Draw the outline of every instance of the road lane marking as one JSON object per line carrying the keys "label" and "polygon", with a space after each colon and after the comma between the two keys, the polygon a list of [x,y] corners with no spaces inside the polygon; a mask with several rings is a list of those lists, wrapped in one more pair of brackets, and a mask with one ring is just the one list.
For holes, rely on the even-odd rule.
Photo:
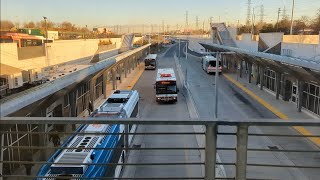
{"label": "road lane marking", "polygon": [[[289,118],[288,116],[278,110],[270,104],[261,98],[245,87],[230,76],[225,74],[222,75],[242,90],[254,99],[265,107],[281,119],[284,120],[288,120]],[[301,134],[306,136],[311,135],[313,135],[310,131],[305,128],[301,126],[293,126],[293,128]],[[309,141],[310,140],[318,146],[320,147],[320,138],[316,137],[308,137]]]}

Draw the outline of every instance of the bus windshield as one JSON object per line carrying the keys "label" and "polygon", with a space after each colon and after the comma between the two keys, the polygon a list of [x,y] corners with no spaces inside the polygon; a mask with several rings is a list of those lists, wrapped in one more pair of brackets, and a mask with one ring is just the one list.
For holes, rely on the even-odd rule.
{"label": "bus windshield", "polygon": [[165,84],[160,84],[160,83],[156,85],[156,94],[176,94],[177,92],[177,88],[175,83]]}
{"label": "bus windshield", "polygon": [[152,65],[150,66],[155,66],[155,59],[146,59],[145,62],[145,66],[147,66]]}

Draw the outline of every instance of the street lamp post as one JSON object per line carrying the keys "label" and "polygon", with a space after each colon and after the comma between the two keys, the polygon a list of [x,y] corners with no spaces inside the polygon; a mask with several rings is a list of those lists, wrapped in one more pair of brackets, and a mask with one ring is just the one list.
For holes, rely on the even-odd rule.
{"label": "street lamp post", "polygon": [[293,18],[294,12],[295,0],[293,0],[292,8],[291,21],[290,34],[291,36],[293,33]]}
{"label": "street lamp post", "polygon": [[48,34],[47,21],[47,17],[43,16],[44,22],[45,20],[45,24],[46,38],[45,46],[46,52],[46,56],[47,66],[51,66],[50,65],[48,57],[48,50],[47,46],[48,40]]}

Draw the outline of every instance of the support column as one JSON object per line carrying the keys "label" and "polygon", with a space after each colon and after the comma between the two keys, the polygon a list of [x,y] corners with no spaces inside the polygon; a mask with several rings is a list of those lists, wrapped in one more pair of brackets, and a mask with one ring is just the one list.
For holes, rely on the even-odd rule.
{"label": "support column", "polygon": [[90,97],[92,108],[93,111],[95,109],[94,105],[95,95],[95,90],[96,92],[95,86],[96,78],[92,78],[90,82]]}
{"label": "support column", "polygon": [[128,57],[127,61],[128,63],[128,67],[129,73],[128,71],[129,75],[131,72],[131,67],[132,69],[131,65],[132,67],[131,61]]}
{"label": "support column", "polygon": [[281,79],[282,82],[281,87],[281,91],[280,92],[282,96],[282,100],[285,100],[285,74],[282,74]]}
{"label": "support column", "polygon": [[124,77],[127,78],[128,70],[128,62],[126,61],[125,60],[123,64],[124,70]]}
{"label": "support column", "polygon": [[256,85],[258,85],[260,80],[260,70],[261,66],[259,65],[257,65],[257,74],[256,81]]}
{"label": "support column", "polygon": [[[47,135],[43,134],[39,134],[39,146],[42,147],[46,147],[47,145]],[[46,161],[47,159],[47,153],[46,155],[47,150],[45,149],[41,149],[40,152],[39,160],[42,161]],[[39,124],[38,127],[38,132],[45,132],[46,128],[45,129],[46,125],[44,124]]]}
{"label": "support column", "polygon": [[214,124],[210,124],[206,125],[205,144],[205,180],[215,180],[215,173],[216,157],[217,149],[216,151],[217,137],[217,126],[214,122]]}
{"label": "support column", "polygon": [[260,75],[260,90],[263,90],[264,80],[264,69],[261,65],[259,69],[260,70],[259,75],[260,73],[259,77]]}
{"label": "support column", "polygon": [[281,86],[281,73],[280,72],[276,72],[276,99],[279,99],[280,92]]}
{"label": "support column", "polygon": [[116,77],[116,73],[114,69],[114,68],[111,70],[112,74],[112,80],[113,86],[113,90],[116,90],[117,86],[117,84],[116,80],[117,82]]}
{"label": "support column", "polygon": [[135,66],[135,61],[133,57],[132,57],[131,61],[132,65],[132,72],[134,70]]}
{"label": "support column", "polygon": [[[2,148],[4,145],[4,134],[0,132],[0,161],[3,161],[3,148]],[[0,163],[0,175],[3,175],[3,163]],[[0,180],[3,180],[2,176],[1,178],[0,176]]]}
{"label": "support column", "polygon": [[122,83],[122,68],[120,64],[119,65],[117,69],[118,69],[119,78],[119,82]]}
{"label": "support column", "polygon": [[298,112],[301,112],[302,108],[302,103],[303,93],[304,81],[300,80],[298,82]]}
{"label": "support column", "polygon": [[243,67],[242,63],[243,64],[242,62],[244,61],[240,60],[240,72],[239,77],[242,78]]}
{"label": "support column", "polygon": [[107,99],[107,89],[108,75],[108,71],[104,71],[103,76],[103,90],[104,98]]}
{"label": "support column", "polygon": [[248,63],[248,71],[249,77],[248,78],[248,82],[251,83],[252,79],[252,63]]}
{"label": "support column", "polygon": [[241,125],[237,127],[237,139],[236,158],[236,180],[246,180],[246,174],[247,158],[247,154],[248,136],[248,126],[246,125]]}

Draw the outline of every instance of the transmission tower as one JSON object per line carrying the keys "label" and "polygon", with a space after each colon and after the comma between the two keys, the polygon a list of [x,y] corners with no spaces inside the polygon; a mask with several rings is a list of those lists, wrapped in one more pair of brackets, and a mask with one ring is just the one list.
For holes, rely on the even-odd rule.
{"label": "transmission tower", "polygon": [[264,12],[264,5],[261,5],[260,8],[260,23],[262,24],[264,21],[264,15],[265,17]]}
{"label": "transmission tower", "polygon": [[282,11],[282,18],[283,20],[288,18],[287,13],[285,5]]}
{"label": "transmission tower", "polygon": [[187,10],[185,15],[186,15],[185,29],[187,30],[188,28],[188,12]]}
{"label": "transmission tower", "polygon": [[197,15],[196,17],[196,30],[200,29],[199,28],[199,19]]}
{"label": "transmission tower", "polygon": [[246,26],[250,26],[251,22],[250,18],[251,20],[251,0],[248,0],[247,7],[247,15],[246,22]]}

